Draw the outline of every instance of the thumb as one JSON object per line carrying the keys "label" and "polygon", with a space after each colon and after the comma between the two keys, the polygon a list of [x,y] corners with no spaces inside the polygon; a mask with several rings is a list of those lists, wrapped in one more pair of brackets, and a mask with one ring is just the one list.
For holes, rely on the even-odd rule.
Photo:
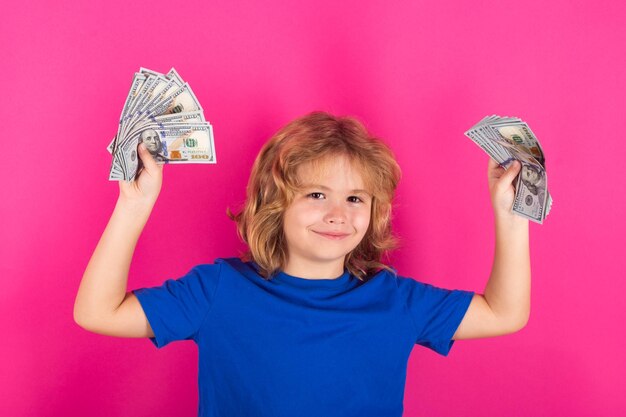
{"label": "thumb", "polygon": [[140,143],[138,147],[138,153],[141,160],[146,170],[151,173],[160,168],[150,153],[147,149],[146,145],[144,143]]}
{"label": "thumb", "polygon": [[506,170],[503,174],[500,180],[503,184],[511,184],[521,170],[521,164],[518,160],[514,160]]}

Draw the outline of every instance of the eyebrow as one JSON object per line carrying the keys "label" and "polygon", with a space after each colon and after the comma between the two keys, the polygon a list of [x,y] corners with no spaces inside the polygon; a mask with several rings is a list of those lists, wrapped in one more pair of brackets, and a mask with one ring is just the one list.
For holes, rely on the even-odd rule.
{"label": "eyebrow", "polygon": [[[314,188],[321,189],[325,191],[332,191],[332,189],[326,186],[318,184],[306,184],[302,187],[306,189]],[[361,189],[354,189],[349,191],[349,193],[361,193],[369,195],[371,195],[367,190]]]}

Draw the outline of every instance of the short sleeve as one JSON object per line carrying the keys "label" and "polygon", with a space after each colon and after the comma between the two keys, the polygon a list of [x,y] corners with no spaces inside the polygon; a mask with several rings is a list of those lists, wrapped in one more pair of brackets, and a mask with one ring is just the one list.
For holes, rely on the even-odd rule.
{"label": "short sleeve", "polygon": [[176,279],[168,279],[160,286],[145,288],[140,288],[132,291],[136,296],[144,311],[155,336],[149,339],[157,348],[161,348],[173,341],[194,339],[211,308],[218,287],[221,265],[201,265],[195,267],[183,277]]}
{"label": "short sleeve", "polygon": [[446,357],[454,343],[453,337],[468,309],[474,294],[472,291],[443,289],[408,278],[398,277],[399,287],[402,295],[406,300],[406,305],[415,324],[417,335],[415,343],[426,347]]}

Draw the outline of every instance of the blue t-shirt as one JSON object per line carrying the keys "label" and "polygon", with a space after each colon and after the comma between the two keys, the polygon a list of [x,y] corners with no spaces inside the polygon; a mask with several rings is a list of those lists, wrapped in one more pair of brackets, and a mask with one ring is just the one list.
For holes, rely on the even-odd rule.
{"label": "blue t-shirt", "polygon": [[286,417],[301,416],[382,417],[402,415],[407,363],[411,351],[416,342],[446,356],[454,343],[451,339],[469,307],[474,292],[438,288],[382,270],[364,284],[346,270],[340,278],[315,280],[300,278],[280,272],[269,281],[262,278],[255,263],[228,258],[195,267],[185,276],[177,280],[169,279],[162,286],[134,290],[155,335],[151,340],[158,349],[175,340],[194,340],[199,349],[199,417],[225,416]]}

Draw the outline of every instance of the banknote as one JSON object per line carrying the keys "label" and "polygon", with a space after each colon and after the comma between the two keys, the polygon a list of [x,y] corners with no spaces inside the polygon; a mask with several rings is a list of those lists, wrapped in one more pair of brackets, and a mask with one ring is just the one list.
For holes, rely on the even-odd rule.
{"label": "banknote", "polygon": [[117,131],[106,150],[113,155],[109,175],[109,180],[118,180],[133,181],[143,167],[136,151],[138,144],[144,142],[157,163],[216,163],[215,150],[212,125],[206,121],[202,107],[189,84],[185,82],[174,68],[164,74],[142,67],[135,73],[121,113]]}
{"label": "banknote", "polygon": [[484,118],[464,133],[493,159],[506,169],[513,160],[520,161],[522,168],[514,181],[515,187],[515,198],[512,208],[513,212],[532,221],[542,224],[552,205],[552,199],[547,188],[547,176],[544,152],[536,136],[525,121],[515,117],[503,117],[492,115]]}
{"label": "banknote", "polygon": [[539,223],[542,223],[545,217],[548,203],[547,184],[547,179],[545,170],[540,166],[522,162],[522,168],[516,179],[516,191],[512,211],[522,216]]}

